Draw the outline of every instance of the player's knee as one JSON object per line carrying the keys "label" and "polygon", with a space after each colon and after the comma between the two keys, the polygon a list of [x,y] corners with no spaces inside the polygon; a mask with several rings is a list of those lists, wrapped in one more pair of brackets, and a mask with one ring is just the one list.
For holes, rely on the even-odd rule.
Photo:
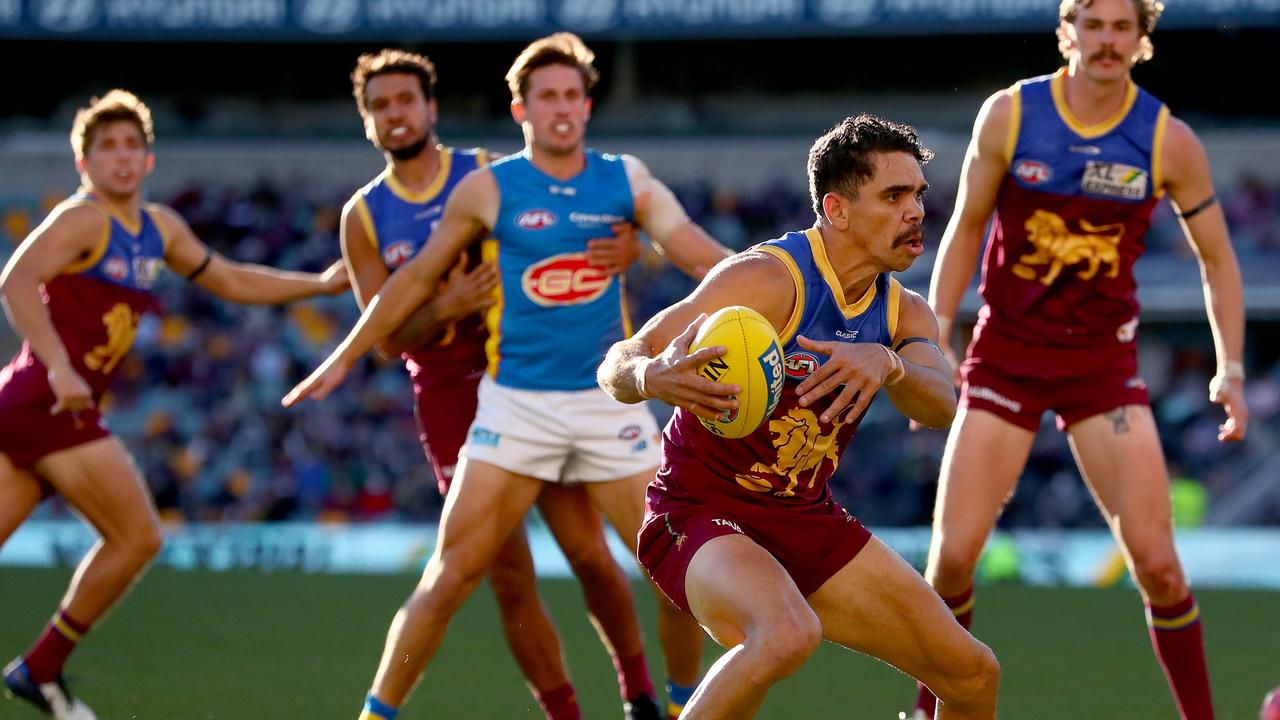
{"label": "player's knee", "polygon": [[604,583],[608,583],[614,580],[619,570],[604,542],[593,542],[570,548],[564,550],[568,562],[573,573],[583,586],[594,586]]}
{"label": "player's knee", "polygon": [[432,556],[422,581],[415,590],[414,597],[430,595],[452,605],[460,605],[463,599],[471,593],[484,577],[487,568],[473,558],[460,553],[446,553],[442,556]]}
{"label": "player's knee", "polygon": [[145,566],[158,555],[163,545],[163,535],[159,525],[153,522],[148,522],[133,529],[126,535],[125,539],[127,551],[138,566]]}
{"label": "player's knee", "polygon": [[994,703],[998,690],[1001,671],[998,660],[992,651],[983,643],[973,639],[973,649],[965,654],[963,662],[959,663],[940,685],[936,693],[943,703],[959,707],[984,707]]}
{"label": "player's knee", "polygon": [[533,568],[522,563],[505,562],[500,560],[492,567],[489,577],[490,583],[499,606],[503,608],[517,607],[536,595],[536,581],[533,575]]}
{"label": "player's knee", "polygon": [[1174,552],[1160,552],[1136,556],[1134,560],[1136,579],[1146,594],[1156,602],[1161,604],[1173,601],[1185,595],[1187,587],[1180,565]]}
{"label": "player's knee", "polygon": [[796,672],[818,648],[822,639],[821,625],[814,613],[798,610],[792,612],[782,611],[777,617],[770,620],[767,626],[755,632],[749,632],[746,641],[748,648],[752,648],[762,657],[760,682],[775,682]]}

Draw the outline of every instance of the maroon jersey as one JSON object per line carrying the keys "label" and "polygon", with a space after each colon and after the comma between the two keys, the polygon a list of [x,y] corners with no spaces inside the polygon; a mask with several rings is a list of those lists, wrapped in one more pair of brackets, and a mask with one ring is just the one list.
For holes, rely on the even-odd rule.
{"label": "maroon jersey", "polygon": [[[1158,156],[1169,110],[1158,100],[1131,83],[1122,109],[1109,121],[1086,127],[1072,116],[1063,96],[1064,72],[1024,81],[1011,88],[1010,165],[1000,187],[984,262],[980,292],[986,303],[979,313],[977,335],[992,333],[1030,345],[1067,348],[1113,346],[1134,340],[1139,307],[1132,267],[1145,248],[1143,239],[1162,189]],[[1026,359],[1024,364],[1045,362],[1039,357]],[[1005,358],[1016,365],[1019,358]]]}
{"label": "maroon jersey", "polygon": [[778,364],[761,357],[767,372],[774,367],[781,375],[780,399],[773,411],[753,433],[739,440],[724,439],[707,430],[693,414],[678,408],[663,432],[663,462],[649,492],[651,504],[661,496],[727,507],[786,507],[799,510],[824,507],[831,499],[828,481],[862,417],[847,421],[845,412],[833,422],[822,422],[819,416],[835,396],[827,396],[808,408],[800,406],[795,388],[820,365],[822,358],[800,347],[795,338],[800,335],[816,340],[890,344],[896,325],[901,286],[887,274],[879,275],[862,298],[846,304],[839,281],[828,260],[818,231],[813,229],[756,246],[756,250],[776,256],[790,267],[797,286],[796,310],[780,338],[784,359]]}
{"label": "maroon jersey", "polygon": [[[102,239],[90,255],[77,262],[43,285],[43,298],[53,323],[75,370],[90,386],[95,402],[100,401],[133,342],[140,316],[155,306],[150,289],[164,257],[164,241],[150,210],[144,210],[139,228],[129,228],[110,214]],[[73,418],[66,412],[51,417],[49,411],[56,399],[48,383],[47,369],[25,341],[16,357],[0,371],[0,450],[18,465],[27,465],[54,450],[71,447],[106,432],[93,430],[101,425],[96,410],[84,412]],[[91,196],[77,195],[66,202],[74,204],[98,204]]]}

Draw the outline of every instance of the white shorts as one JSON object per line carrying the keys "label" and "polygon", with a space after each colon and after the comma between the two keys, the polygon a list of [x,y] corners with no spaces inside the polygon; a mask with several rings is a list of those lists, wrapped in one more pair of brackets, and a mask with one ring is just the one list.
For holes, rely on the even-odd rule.
{"label": "white shorts", "polygon": [[613,481],[657,468],[660,461],[660,436],[654,417],[644,404],[630,405],[618,402],[599,388],[576,391],[533,391],[501,386],[486,374],[479,386],[477,412],[459,457],[486,462],[508,471],[546,481],[567,483]]}

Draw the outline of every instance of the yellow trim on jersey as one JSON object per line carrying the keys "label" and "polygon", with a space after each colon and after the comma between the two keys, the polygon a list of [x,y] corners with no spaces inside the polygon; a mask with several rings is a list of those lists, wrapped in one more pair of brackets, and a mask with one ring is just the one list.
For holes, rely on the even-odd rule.
{"label": "yellow trim on jersey", "polygon": [[[500,332],[504,301],[501,282],[493,290],[496,300],[486,312],[484,317],[488,335],[485,344],[485,352],[487,359],[487,371],[490,377],[496,378],[501,360],[499,349],[501,338]],[[485,238],[481,244],[481,253],[482,261],[492,263],[495,269],[499,268],[499,242],[493,238]]]}
{"label": "yellow trim on jersey", "polygon": [[487,167],[489,163],[488,151],[482,148],[477,148],[475,155],[477,168]]}
{"label": "yellow trim on jersey", "polygon": [[380,253],[378,234],[365,198],[365,194],[360,194],[356,199],[354,207],[358,218],[362,226],[366,233],[367,239],[375,251]]}
{"label": "yellow trim on jersey", "polygon": [[435,198],[441,191],[450,172],[452,153],[450,148],[438,145],[437,150],[439,154],[439,165],[435,176],[429,186],[421,192],[415,193],[401,183],[395,176],[389,167],[387,171],[385,181],[388,188],[399,198],[410,203],[425,203]]}
{"label": "yellow trim on jersey", "polygon": [[889,332],[890,339],[896,338],[899,315],[902,286],[896,279],[890,276],[889,282],[887,315]]}
{"label": "yellow trim on jersey", "polygon": [[843,287],[835,270],[831,264],[826,254],[820,231],[816,228],[809,228],[805,233],[810,245],[815,262],[845,318],[850,319],[857,317],[867,310],[876,297],[876,283],[873,281],[861,297],[852,304],[848,303],[844,295]]}
{"label": "yellow trim on jersey", "polygon": [[627,296],[625,274],[619,274],[617,277],[619,285],[620,303],[620,311],[623,324],[623,329],[624,339],[628,339],[634,334],[634,329],[630,314]]}
{"label": "yellow trim on jersey", "polygon": [[67,206],[72,207],[79,205],[90,205],[104,214],[104,226],[101,238],[99,242],[85,259],[72,262],[62,269],[61,274],[80,274],[94,267],[101,259],[108,248],[111,230],[111,213],[94,200],[86,199],[73,202]]}
{"label": "yellow trim on jersey", "polygon": [[1161,197],[1164,193],[1162,167],[1163,148],[1170,112],[1167,106],[1162,106],[1157,117],[1153,136],[1151,158],[1151,168],[1152,192],[1155,197]]}
{"label": "yellow trim on jersey", "polygon": [[1138,92],[1137,86],[1130,80],[1127,85],[1125,97],[1121,107],[1112,117],[1093,125],[1085,125],[1074,116],[1066,100],[1065,92],[1066,70],[1061,68],[1051,79],[1050,84],[1053,101],[1059,116],[1072,130],[1085,139],[1097,138],[1111,131],[1125,119],[1135,103]]}
{"label": "yellow trim on jersey", "polygon": [[143,212],[151,218],[151,220],[162,240],[162,248],[165,253],[169,250],[170,234],[165,230],[166,226],[160,221],[159,210],[160,206],[154,203],[147,203],[143,208]]}
{"label": "yellow trim on jersey", "polygon": [[803,276],[794,259],[788,252],[775,246],[765,245],[755,249],[780,259],[789,272],[795,285],[796,297],[791,313],[783,329],[779,334],[779,341],[785,346],[792,339],[802,317],[805,303],[805,284]]}
{"label": "yellow trim on jersey", "polygon": [[1006,168],[1012,165],[1020,132],[1021,116],[1021,83],[1019,82],[1009,88],[1009,97],[1011,101],[1009,123],[1005,146]]}

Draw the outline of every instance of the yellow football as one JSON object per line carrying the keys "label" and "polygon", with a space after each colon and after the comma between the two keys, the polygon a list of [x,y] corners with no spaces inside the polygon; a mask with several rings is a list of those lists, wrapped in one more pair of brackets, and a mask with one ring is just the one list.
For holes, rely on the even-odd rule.
{"label": "yellow football", "polygon": [[744,306],[730,306],[714,313],[704,322],[691,345],[690,352],[706,347],[723,346],[728,350],[725,354],[706,363],[699,368],[699,374],[713,381],[740,386],[741,392],[736,396],[740,406],[735,410],[723,412],[714,422],[698,418],[708,430],[722,437],[736,439],[749,435],[772,413],[781,396],[785,374],[780,341],[771,323],[757,311]]}

